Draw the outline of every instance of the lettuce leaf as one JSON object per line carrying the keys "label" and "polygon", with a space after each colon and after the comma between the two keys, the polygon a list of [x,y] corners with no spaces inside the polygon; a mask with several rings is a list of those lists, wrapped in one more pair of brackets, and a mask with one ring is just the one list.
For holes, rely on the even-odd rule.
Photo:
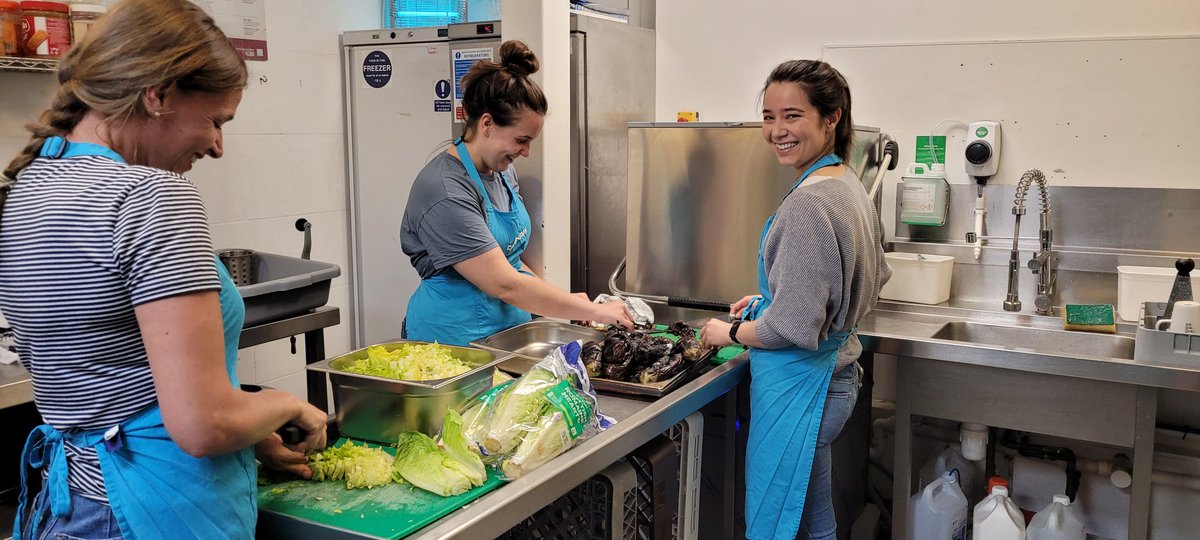
{"label": "lettuce leaf", "polygon": [[474,486],[482,485],[486,479],[486,471],[480,455],[470,448],[463,431],[463,419],[457,411],[449,410],[444,417],[442,431],[442,449],[450,459],[452,466],[466,476]]}
{"label": "lettuce leaf", "polygon": [[472,482],[459,468],[458,463],[440,450],[432,438],[420,432],[403,432],[398,437],[397,449],[393,468],[403,479],[417,487],[441,496],[451,496],[463,493],[471,488]]}

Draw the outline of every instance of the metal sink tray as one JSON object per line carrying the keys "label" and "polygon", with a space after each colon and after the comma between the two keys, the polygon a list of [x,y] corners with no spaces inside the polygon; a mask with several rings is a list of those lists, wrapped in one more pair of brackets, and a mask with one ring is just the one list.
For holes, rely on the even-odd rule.
{"label": "metal sink tray", "polygon": [[1025,349],[1041,353],[1056,354],[1072,356],[1081,355],[1105,358],[1133,359],[1135,340],[1129,337],[1116,335],[1036,328],[998,325],[965,321],[948,322],[930,337],[935,338],[977,344],[997,346],[1017,350]]}
{"label": "metal sink tray", "polygon": [[[336,416],[341,433],[349,437],[386,444],[394,444],[398,433],[405,431],[420,431],[432,436],[440,431],[442,417],[449,408],[457,408],[479,392],[491,387],[495,366],[507,359],[508,355],[475,348],[442,345],[450,350],[452,356],[472,366],[471,370],[450,378],[421,381],[407,381],[348,372],[343,369],[358,359],[367,359],[367,347],[346,354],[309,365],[306,369],[328,374],[332,387]],[[391,351],[406,343],[429,344],[421,341],[397,340],[378,344]]]}
{"label": "metal sink tray", "polygon": [[[497,364],[498,369],[521,375],[559,346],[577,340],[585,342],[602,340],[606,333],[591,328],[563,322],[543,319],[537,319],[471,343],[475,347],[496,352],[499,356],[512,354],[512,358]],[[689,380],[712,363],[716,350],[710,350],[702,357],[675,376],[665,381],[647,384],[612,380],[600,377],[591,378],[592,386],[598,390],[634,395],[661,397]]]}

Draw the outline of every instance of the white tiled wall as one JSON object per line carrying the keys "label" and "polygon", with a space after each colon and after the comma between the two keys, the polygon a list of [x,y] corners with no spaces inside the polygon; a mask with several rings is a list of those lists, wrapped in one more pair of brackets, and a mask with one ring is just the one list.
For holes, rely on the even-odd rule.
{"label": "white tiled wall", "polygon": [[[251,77],[235,120],[225,126],[225,157],[217,161],[202,159],[188,176],[199,187],[208,210],[215,248],[238,247],[299,257],[304,235],[293,227],[301,216],[312,222],[312,259],[340,265],[344,275],[332,281],[329,304],[342,309],[342,324],[325,330],[326,354],[335,354],[349,350],[348,238],[339,35],[345,31],[379,27],[381,10],[379,0],[272,0],[265,3],[269,62],[249,62]],[[22,126],[47,106],[55,86],[54,75],[0,72],[0,159],[4,165],[28,140]],[[242,350],[237,371],[243,382],[265,384],[306,396],[303,336],[297,336],[297,354],[291,354],[288,339]]]}

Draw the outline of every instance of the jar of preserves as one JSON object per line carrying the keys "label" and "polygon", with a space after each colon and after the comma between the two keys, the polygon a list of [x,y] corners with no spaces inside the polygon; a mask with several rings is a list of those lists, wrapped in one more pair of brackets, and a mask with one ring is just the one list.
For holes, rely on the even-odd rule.
{"label": "jar of preserves", "polygon": [[20,52],[18,44],[21,36],[21,23],[19,2],[11,0],[0,0],[0,56],[18,56]]}
{"label": "jar of preserves", "polygon": [[65,4],[57,2],[25,0],[21,2],[21,37],[23,56],[46,59],[57,59],[64,55],[70,47],[71,39],[71,32],[69,18],[69,7]]}
{"label": "jar of preserves", "polygon": [[72,44],[77,44],[82,42],[89,31],[103,15],[107,11],[107,7],[103,5],[84,3],[75,3],[70,5],[70,15],[72,30]]}

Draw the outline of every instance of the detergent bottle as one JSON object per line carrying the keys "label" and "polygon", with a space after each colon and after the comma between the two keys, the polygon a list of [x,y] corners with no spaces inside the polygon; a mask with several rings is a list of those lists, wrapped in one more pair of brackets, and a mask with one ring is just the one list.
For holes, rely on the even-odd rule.
{"label": "detergent bottle", "polygon": [[958,485],[956,471],[951,470],[911,497],[909,503],[908,538],[924,540],[966,540],[967,500]]}
{"label": "detergent bottle", "polygon": [[1065,495],[1055,495],[1051,503],[1035,515],[1030,524],[1027,533],[1027,540],[1086,540],[1083,523],[1070,508],[1070,499]]}
{"label": "detergent bottle", "polygon": [[1008,489],[1000,484],[992,487],[992,493],[975,506],[973,514],[973,540],[1026,540],[1026,527],[1021,513],[1016,506],[1008,496]]}

